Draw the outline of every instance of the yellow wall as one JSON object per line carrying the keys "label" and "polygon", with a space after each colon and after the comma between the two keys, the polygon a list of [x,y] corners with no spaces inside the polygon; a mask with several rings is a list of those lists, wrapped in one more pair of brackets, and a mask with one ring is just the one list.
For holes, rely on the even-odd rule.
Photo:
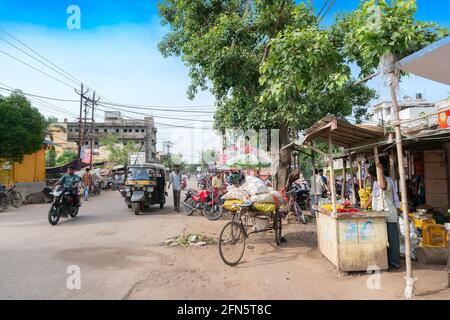
{"label": "yellow wall", "polygon": [[45,148],[43,148],[38,151],[30,155],[25,155],[22,163],[13,163],[10,170],[4,170],[3,167],[5,163],[2,161],[0,161],[0,182],[5,185],[8,185],[16,183],[43,182],[45,181]]}

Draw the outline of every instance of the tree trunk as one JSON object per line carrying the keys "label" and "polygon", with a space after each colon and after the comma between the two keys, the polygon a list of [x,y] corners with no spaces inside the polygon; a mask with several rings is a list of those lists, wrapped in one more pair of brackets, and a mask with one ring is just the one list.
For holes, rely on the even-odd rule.
{"label": "tree trunk", "polygon": [[291,150],[282,148],[289,143],[289,135],[288,126],[285,124],[281,126],[279,133],[279,147],[280,149],[276,166],[276,172],[273,181],[273,185],[275,190],[280,190],[284,188],[287,182],[289,177],[290,155]]}

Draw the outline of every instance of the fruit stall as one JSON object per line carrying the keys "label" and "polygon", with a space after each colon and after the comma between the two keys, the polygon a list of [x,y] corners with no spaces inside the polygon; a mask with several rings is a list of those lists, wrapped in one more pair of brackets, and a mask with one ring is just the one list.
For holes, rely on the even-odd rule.
{"label": "fruit stall", "polygon": [[[317,230],[319,251],[341,271],[366,271],[372,268],[383,270],[388,268],[387,253],[387,238],[386,219],[387,213],[383,211],[364,210],[357,206],[355,194],[356,189],[354,179],[351,179],[352,198],[350,202],[338,199],[335,183],[330,183],[331,199],[323,199],[313,208],[317,210]],[[373,153],[376,162],[378,157],[378,145],[386,144],[389,139],[384,133],[375,127],[371,128],[354,125],[343,119],[328,115],[317,123],[306,132],[306,137],[303,145],[311,149],[313,153],[312,159],[314,159],[314,152],[321,152],[314,147],[314,142],[322,140],[328,143],[328,154],[324,154],[328,160],[330,181],[335,181],[334,171],[334,161],[333,150],[335,146],[340,146],[343,153],[340,157],[350,164],[350,175],[353,176],[353,162],[357,160],[358,153]],[[370,194],[370,190],[361,189],[359,193],[362,199]],[[343,167],[344,177],[347,173],[346,165]]]}

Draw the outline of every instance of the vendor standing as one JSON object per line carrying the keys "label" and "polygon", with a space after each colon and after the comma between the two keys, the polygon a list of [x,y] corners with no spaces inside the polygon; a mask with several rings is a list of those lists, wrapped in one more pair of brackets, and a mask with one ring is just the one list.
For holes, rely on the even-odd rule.
{"label": "vendor standing", "polygon": [[318,205],[323,194],[326,189],[326,186],[323,181],[322,177],[319,173],[319,169],[314,169],[314,173],[311,179],[310,196],[311,200],[311,213],[314,218],[316,215],[316,211],[312,206],[314,205]]}
{"label": "vendor standing", "polygon": [[175,165],[174,167],[174,171],[172,171],[170,175],[170,179],[168,188],[170,189],[171,184],[172,185],[173,193],[174,207],[177,212],[180,212],[180,206],[181,186],[181,179],[182,179],[179,165]]}
{"label": "vendor standing", "polygon": [[[364,207],[366,210],[371,204],[374,211],[385,211],[389,213],[386,219],[387,223],[387,230],[389,247],[388,248],[388,261],[390,269],[398,269],[400,266],[400,236],[398,220],[398,212],[397,210],[400,206],[396,188],[394,182],[385,172],[382,164],[378,162],[377,166],[373,166],[369,167],[368,171],[373,180],[372,196]],[[377,170],[378,172],[378,178],[377,175]]]}

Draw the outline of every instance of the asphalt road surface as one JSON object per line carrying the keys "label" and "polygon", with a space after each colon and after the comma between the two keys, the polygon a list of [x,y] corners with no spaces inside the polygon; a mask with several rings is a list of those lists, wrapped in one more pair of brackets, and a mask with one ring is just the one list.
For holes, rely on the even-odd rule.
{"label": "asphalt road surface", "polygon": [[[228,267],[221,262],[216,246],[179,248],[162,245],[161,241],[176,236],[191,233],[201,233],[216,238],[229,216],[217,221],[209,221],[197,213],[189,217],[173,211],[171,194],[163,211],[157,205],[137,216],[127,208],[118,192],[107,191],[83,204],[79,214],[75,219],[62,219],[57,226],[51,226],[47,220],[48,204],[23,206],[0,214],[0,299],[402,299],[404,284],[404,269],[399,272],[382,272],[380,280],[380,287],[374,290],[367,287],[368,275],[364,273],[347,275],[340,273],[317,251],[315,224],[283,226],[283,233],[289,243],[276,247],[272,233],[255,235],[249,239],[244,257],[237,267]],[[447,277],[443,267],[415,266],[418,298],[423,299],[449,298],[450,292],[446,287]]]}

